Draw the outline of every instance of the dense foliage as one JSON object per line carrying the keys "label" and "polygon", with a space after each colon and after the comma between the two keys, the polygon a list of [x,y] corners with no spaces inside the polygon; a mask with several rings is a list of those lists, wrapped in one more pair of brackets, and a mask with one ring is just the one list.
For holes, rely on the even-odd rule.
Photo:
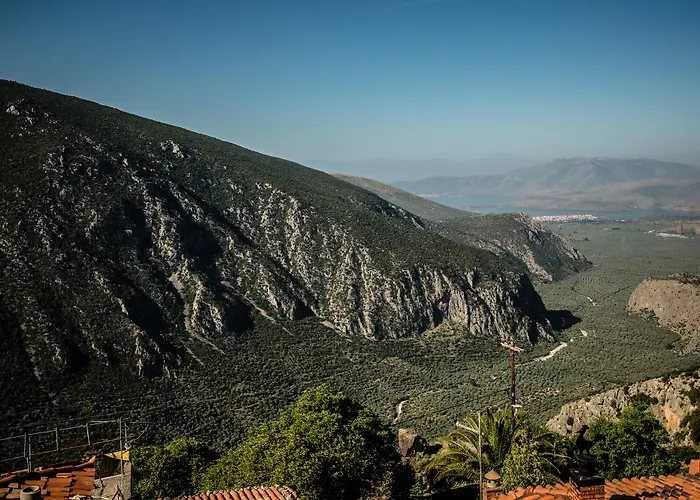
{"label": "dense foliage", "polygon": [[552,473],[552,464],[544,457],[540,448],[536,443],[526,438],[516,440],[504,462],[501,475],[501,482],[505,491],[515,490],[519,487],[545,485],[554,483],[558,480],[557,476]]}
{"label": "dense foliage", "polygon": [[688,435],[694,444],[699,445],[700,443],[700,408],[696,408],[690,413],[682,420],[681,425],[687,427],[688,431]]}
{"label": "dense foliage", "polygon": [[283,412],[279,418],[265,423],[252,430],[247,441],[215,463],[206,473],[202,482],[202,489],[215,490],[249,486],[282,484],[291,487],[305,500],[319,500],[331,498],[353,500],[406,485],[399,485],[400,459],[395,448],[395,435],[373,412],[339,392],[335,392],[323,385],[302,395],[298,402]]}
{"label": "dense foliage", "polygon": [[553,433],[532,423],[526,415],[521,413],[513,416],[510,411],[501,410],[496,412],[488,411],[481,419],[481,434],[479,430],[479,418],[468,417],[458,424],[458,428],[439,440],[442,448],[425,466],[426,471],[438,487],[479,481],[480,460],[483,473],[492,469],[501,473],[504,478],[504,484],[508,489],[535,484],[543,484],[556,480],[556,475],[561,471],[557,468],[558,460],[568,450],[559,443],[559,454],[555,450],[560,440]]}
{"label": "dense foliage", "polygon": [[182,438],[174,440],[166,447],[148,446],[134,449],[131,454],[131,459],[136,479],[134,486],[134,494],[144,500],[149,500],[168,496],[172,497],[199,493],[199,480],[207,465],[209,454],[204,446],[193,439]]}
{"label": "dense foliage", "polygon": [[622,411],[618,423],[599,418],[588,431],[589,438],[595,442],[590,451],[599,458],[600,474],[609,479],[663,475],[679,472],[680,464],[677,458],[673,456],[669,448],[670,442],[669,433],[658,420],[649,413],[637,406],[629,406]]}

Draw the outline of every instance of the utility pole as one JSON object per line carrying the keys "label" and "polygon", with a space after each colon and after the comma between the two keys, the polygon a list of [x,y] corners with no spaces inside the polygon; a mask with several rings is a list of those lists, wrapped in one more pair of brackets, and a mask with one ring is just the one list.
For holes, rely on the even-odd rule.
{"label": "utility pole", "polygon": [[511,386],[510,390],[511,400],[511,412],[513,417],[515,415],[516,405],[516,400],[515,383],[516,379],[515,372],[515,354],[525,350],[513,344],[501,343],[501,346],[508,351],[510,359],[511,371]]}

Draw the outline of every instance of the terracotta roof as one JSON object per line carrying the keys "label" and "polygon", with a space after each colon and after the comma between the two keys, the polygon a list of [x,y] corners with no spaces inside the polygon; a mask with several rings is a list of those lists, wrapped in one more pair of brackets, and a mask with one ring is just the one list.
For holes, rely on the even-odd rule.
{"label": "terracotta roof", "polygon": [[[625,478],[618,480],[605,480],[605,500],[657,499],[700,499],[700,476],[690,475],[683,476],[679,475],[668,476],[633,478]],[[568,485],[564,484],[521,488],[498,496],[496,500],[569,500]]]}
{"label": "terracotta roof", "polygon": [[[295,492],[289,488],[282,486],[276,486],[264,487],[254,487],[235,490],[221,491],[201,493],[195,496],[187,496],[170,499],[171,500],[297,500],[298,498]],[[157,500],[166,500],[160,498]]]}
{"label": "terracotta roof", "polygon": [[76,495],[91,497],[94,488],[95,472],[95,456],[87,461],[74,461],[38,469],[31,472],[11,473],[0,478],[0,500],[14,500],[19,499],[21,489],[27,486],[40,486],[43,497],[49,500],[67,499]]}

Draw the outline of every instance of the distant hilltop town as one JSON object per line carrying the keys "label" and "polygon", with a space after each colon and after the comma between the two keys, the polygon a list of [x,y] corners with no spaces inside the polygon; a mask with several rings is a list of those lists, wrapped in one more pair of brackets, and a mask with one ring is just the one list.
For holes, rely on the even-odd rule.
{"label": "distant hilltop town", "polygon": [[533,217],[534,220],[540,222],[577,222],[588,221],[586,222],[600,221],[602,218],[589,214],[574,214],[570,215],[561,215],[543,216]]}

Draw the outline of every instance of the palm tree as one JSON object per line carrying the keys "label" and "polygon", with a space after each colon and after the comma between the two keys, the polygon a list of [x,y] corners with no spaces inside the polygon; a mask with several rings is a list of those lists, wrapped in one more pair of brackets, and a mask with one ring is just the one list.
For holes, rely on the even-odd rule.
{"label": "palm tree", "polygon": [[[501,410],[494,413],[489,411],[481,419],[481,454],[483,471],[493,469],[500,472],[514,442],[527,440],[535,445],[548,465],[555,469],[550,459],[554,456],[551,452],[554,435],[545,428],[532,426],[524,414],[512,415],[510,411]],[[479,424],[477,419],[468,416],[458,428],[439,440],[443,448],[427,463],[426,470],[434,472],[436,482],[454,483],[479,481]]]}

